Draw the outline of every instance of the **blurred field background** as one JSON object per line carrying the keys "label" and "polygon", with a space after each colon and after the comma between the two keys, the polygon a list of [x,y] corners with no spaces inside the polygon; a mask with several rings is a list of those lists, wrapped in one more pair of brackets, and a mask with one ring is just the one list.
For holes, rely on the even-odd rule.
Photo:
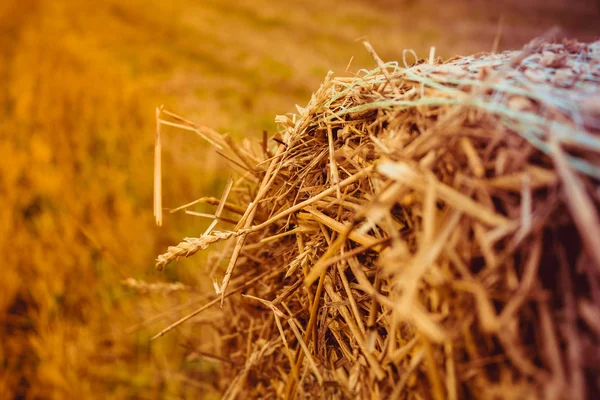
{"label": "blurred field background", "polygon": [[[160,273],[153,270],[155,256],[183,237],[199,235],[206,221],[179,214],[167,216],[164,228],[155,227],[152,215],[152,172],[155,107],[164,104],[167,109],[238,138],[261,136],[262,131],[275,132],[274,115],[294,111],[294,104],[305,105],[330,68],[341,75],[353,56],[350,71],[375,66],[358,39],[368,39],[384,60],[401,60],[403,48],[411,48],[425,58],[433,45],[442,56],[492,50],[501,14],[503,18],[501,49],[518,47],[555,24],[561,25],[567,36],[590,40],[599,35],[600,5],[597,1],[474,1],[392,0],[332,2],[312,0],[294,3],[265,0],[244,3],[180,0],[157,2],[103,0],[98,2],[25,0],[0,1],[0,249],[3,261],[0,276],[0,398],[153,398],[220,397],[216,378],[219,364],[194,352],[188,339],[204,335],[202,324],[187,324],[149,346],[149,338],[164,326],[198,306],[202,290],[210,285],[201,256],[181,262]],[[175,207],[204,195],[219,196],[227,178],[226,164],[197,136],[169,129],[163,134],[164,207]],[[172,294],[141,294],[119,283],[129,277],[149,282],[181,282],[189,289]],[[169,317],[139,324],[185,302],[190,304],[169,313]]]}

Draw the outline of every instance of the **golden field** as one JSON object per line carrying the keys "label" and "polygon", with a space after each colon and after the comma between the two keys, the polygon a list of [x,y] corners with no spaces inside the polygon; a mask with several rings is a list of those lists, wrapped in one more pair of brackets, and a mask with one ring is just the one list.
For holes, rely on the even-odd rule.
{"label": "golden field", "polygon": [[[457,2],[433,7],[434,1],[351,1],[334,7],[326,2],[311,0],[294,5],[265,0],[242,5],[219,1],[123,2],[109,0],[93,3],[72,1],[10,0],[0,3],[0,206],[0,243],[4,264],[0,280],[0,398],[176,398],[197,397],[218,398],[222,389],[215,384],[219,363],[193,355],[188,338],[205,334],[191,323],[150,344],[149,338],[161,328],[197,307],[204,289],[211,285],[200,257],[181,262],[160,273],[154,270],[154,258],[182,237],[198,235],[206,221],[181,214],[168,215],[162,228],[155,227],[152,213],[152,174],[155,108],[163,103],[167,109],[238,138],[255,137],[275,131],[274,117],[306,103],[330,68],[342,74],[353,57],[349,70],[375,66],[358,39],[368,39],[383,58],[401,60],[403,48],[411,48],[424,57],[434,45],[443,56],[492,49],[499,16],[504,15],[502,48],[516,48],[557,22],[573,37],[593,39],[600,10],[594,1],[583,2],[579,9],[568,9],[562,1],[520,3],[519,8],[489,8],[477,1]],[[225,164],[199,137],[168,129],[163,133],[164,206],[171,208],[205,195],[219,196],[228,176],[223,171]],[[181,282],[185,289],[174,293],[141,293],[120,283],[129,277],[146,282]],[[164,317],[147,320],[181,304],[185,304]]]}

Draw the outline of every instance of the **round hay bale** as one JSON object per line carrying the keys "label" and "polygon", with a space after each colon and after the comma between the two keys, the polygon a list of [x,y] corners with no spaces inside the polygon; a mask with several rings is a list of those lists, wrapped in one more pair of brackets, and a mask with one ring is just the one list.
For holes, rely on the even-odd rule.
{"label": "round hay bale", "polygon": [[185,320],[211,306],[222,304],[223,319],[217,322],[221,340],[199,346],[222,359],[224,398],[419,398],[424,399],[495,398],[598,398],[600,394],[600,224],[598,220],[600,163],[600,42],[586,44],[571,40],[555,44],[536,39],[520,51],[423,61],[405,51],[403,63],[383,63],[369,47],[379,67],[347,78],[328,75],[307,106],[293,115],[276,117],[281,129],[272,142],[236,144],[231,140],[168,113],[158,122],[180,125],[204,135],[231,158],[234,167],[242,170],[242,177],[229,185],[222,199],[206,201],[217,206],[214,221],[235,220],[232,230],[209,230],[198,238],[189,238],[157,259],[158,268],[219,242],[227,242],[216,258],[230,260],[213,300]]}

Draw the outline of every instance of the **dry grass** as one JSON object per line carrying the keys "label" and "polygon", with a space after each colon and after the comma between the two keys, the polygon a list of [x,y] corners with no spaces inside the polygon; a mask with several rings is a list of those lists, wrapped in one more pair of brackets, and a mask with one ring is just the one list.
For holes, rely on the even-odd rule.
{"label": "dry grass", "polygon": [[[218,250],[213,272],[216,295],[200,309],[163,330],[156,338],[221,303],[222,308],[215,341],[197,343],[198,348],[222,362],[220,385],[224,398],[564,398],[596,398],[600,393],[598,384],[600,337],[596,320],[600,314],[600,257],[597,183],[600,178],[598,96],[600,89],[600,42],[585,44],[573,40],[553,44],[538,38],[519,51],[424,62],[405,51],[403,63],[385,63],[366,45],[380,67],[351,77],[334,77],[330,73],[307,105],[296,114],[277,117],[281,129],[271,142],[235,144],[217,135],[211,138],[242,175],[218,203],[217,217],[227,201],[242,213],[230,213],[236,228],[188,239],[157,258],[157,268],[216,243],[229,243]],[[160,117],[159,124],[183,123],[182,119],[169,113]]]}

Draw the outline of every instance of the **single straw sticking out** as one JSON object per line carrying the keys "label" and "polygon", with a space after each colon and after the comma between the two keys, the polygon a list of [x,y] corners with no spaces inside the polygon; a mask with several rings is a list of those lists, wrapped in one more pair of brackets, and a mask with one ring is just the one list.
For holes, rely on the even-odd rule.
{"label": "single straw sticking out", "polygon": [[492,48],[492,53],[495,54],[498,52],[500,45],[501,39],[502,41],[503,31],[504,15],[501,15],[499,19],[495,36]]}
{"label": "single straw sticking out", "polygon": [[430,64],[434,64],[435,58],[435,54],[436,48],[435,46],[431,46],[430,49],[428,63]]}
{"label": "single straw sticking out", "polygon": [[162,106],[156,108],[156,125],[155,148],[154,173],[154,217],[158,226],[162,226],[163,215],[162,214],[162,195],[161,172],[161,142],[160,115],[162,110]]}
{"label": "single straw sticking out", "polygon": [[209,235],[212,230],[216,225],[220,219],[224,206],[233,184],[233,177],[230,176],[227,183],[223,193],[216,211],[214,220],[204,233],[204,235]]}

